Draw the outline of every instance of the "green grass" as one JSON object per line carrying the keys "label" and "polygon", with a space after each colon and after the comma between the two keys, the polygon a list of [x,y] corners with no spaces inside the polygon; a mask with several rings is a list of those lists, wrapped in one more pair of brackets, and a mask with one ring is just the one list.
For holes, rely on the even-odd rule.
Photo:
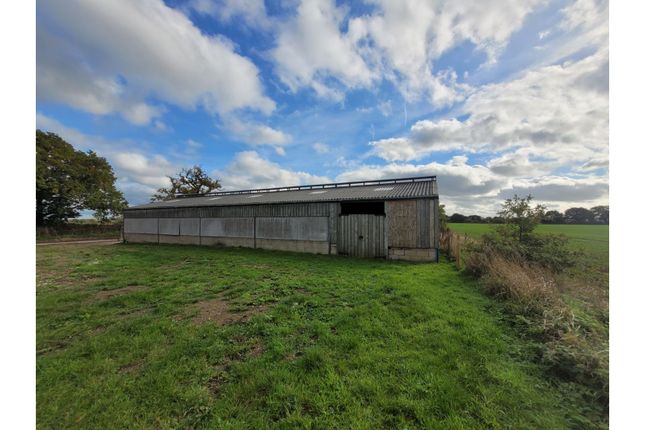
{"label": "green grass", "polygon": [[[609,225],[539,225],[536,232],[547,234],[562,234],[568,238],[571,249],[578,252],[575,265],[556,277],[559,291],[562,299],[574,317],[575,323],[570,326],[570,332],[564,338],[549,345],[547,349],[561,352],[565,362],[571,362],[566,366],[568,370],[574,369],[573,362],[584,367],[581,363],[597,363],[597,369],[594,373],[595,382],[602,380],[605,388],[608,384],[609,334]],[[448,226],[453,231],[476,238],[494,229],[494,225],[486,224],[452,224]],[[590,388],[588,399],[599,399],[598,406],[604,410],[603,415],[607,415],[607,390],[605,389]],[[538,333],[534,319],[524,329],[529,337],[534,333]],[[510,305],[512,313],[521,313]]]}
{"label": "green grass", "polygon": [[[37,424],[39,428],[211,428],[221,429],[304,428],[431,428],[442,429],[505,428],[524,429],[591,428],[603,425],[571,391],[551,382],[529,356],[533,345],[521,339],[506,325],[498,303],[481,294],[474,281],[464,277],[450,263],[420,264],[238,249],[222,249],[187,246],[129,245],[95,246],[39,247],[37,263]],[[227,325],[194,323],[194,303],[216,298],[221,293],[234,310],[264,309],[241,322]],[[126,294],[101,299],[101,291],[138,286]]]}

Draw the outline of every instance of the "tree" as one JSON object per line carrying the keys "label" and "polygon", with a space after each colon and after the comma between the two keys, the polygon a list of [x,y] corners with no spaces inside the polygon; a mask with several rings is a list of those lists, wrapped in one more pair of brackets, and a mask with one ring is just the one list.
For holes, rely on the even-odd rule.
{"label": "tree", "polygon": [[439,212],[440,232],[444,232],[448,230],[447,222],[448,224],[448,218],[445,209],[445,205],[441,204],[439,206]]}
{"label": "tree", "polygon": [[179,195],[205,194],[221,187],[220,181],[211,179],[203,170],[200,166],[194,166],[188,169],[183,169],[174,177],[168,176],[171,183],[170,188],[160,188],[155,195],[152,196],[151,200],[156,201],[171,200],[175,198]]}
{"label": "tree", "polygon": [[531,206],[532,196],[529,195],[523,199],[516,195],[511,199],[506,199],[502,206],[502,210],[497,214],[505,221],[499,228],[500,233],[511,236],[522,242],[528,239],[531,234],[543,218],[546,207],[538,204],[534,207]]}
{"label": "tree", "polygon": [[594,218],[594,221],[599,224],[609,224],[609,206],[595,206],[590,209],[590,210],[593,214]]}
{"label": "tree", "polygon": [[566,210],[564,215],[565,217],[565,222],[568,224],[592,224],[594,221],[594,216],[593,212],[585,208],[579,207],[571,208]]}
{"label": "tree", "polygon": [[563,224],[564,222],[564,215],[558,211],[556,210],[551,210],[546,212],[543,219],[543,223],[548,224]]}
{"label": "tree", "polygon": [[481,216],[477,215],[470,215],[467,217],[467,221],[470,223],[481,223],[483,222],[483,218]]}
{"label": "tree", "polygon": [[467,221],[467,217],[464,215],[457,213],[455,213],[450,216],[449,221],[452,223],[463,223]]}
{"label": "tree", "polygon": [[128,203],[115,186],[116,177],[109,163],[92,151],[86,153],[75,149],[58,135],[37,130],[36,135],[36,219],[38,225],[49,225],[61,223],[79,216],[81,210],[94,210],[97,217],[101,222],[119,215]]}

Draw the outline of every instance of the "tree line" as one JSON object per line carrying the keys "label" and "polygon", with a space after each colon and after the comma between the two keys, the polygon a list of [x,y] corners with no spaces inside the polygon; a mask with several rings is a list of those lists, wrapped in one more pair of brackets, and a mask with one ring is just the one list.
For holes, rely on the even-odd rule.
{"label": "tree line", "polygon": [[[591,208],[575,207],[567,209],[564,213],[554,210],[544,211],[541,217],[541,223],[546,224],[609,224],[609,206],[596,206]],[[454,213],[446,219],[451,223],[479,223],[500,224],[504,223],[504,218],[498,215],[491,217],[485,217],[477,215],[465,215],[458,213]]]}

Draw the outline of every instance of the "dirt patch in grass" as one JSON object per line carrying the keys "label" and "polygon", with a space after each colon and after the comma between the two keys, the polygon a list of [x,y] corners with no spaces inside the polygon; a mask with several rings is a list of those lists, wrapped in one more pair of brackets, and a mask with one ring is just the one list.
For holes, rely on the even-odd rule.
{"label": "dirt patch in grass", "polygon": [[233,364],[237,362],[243,362],[250,359],[258,357],[264,353],[265,349],[263,342],[257,338],[243,349],[235,353],[225,356],[222,362],[214,367],[214,376],[210,378],[207,385],[210,393],[213,397],[217,397],[222,388],[222,386],[228,382],[230,369]]}
{"label": "dirt patch in grass", "polygon": [[133,286],[129,286],[121,288],[108,290],[104,290],[100,291],[96,294],[96,298],[102,300],[106,300],[115,297],[117,297],[144,290],[148,287],[143,286],[134,285]]}
{"label": "dirt patch in grass", "polygon": [[192,306],[197,312],[192,321],[198,325],[204,324],[209,322],[213,322],[219,325],[227,325],[248,320],[251,316],[265,312],[269,306],[265,304],[250,307],[241,311],[235,311],[232,307],[222,296],[196,303]]}
{"label": "dirt patch in grass", "polygon": [[131,373],[136,371],[142,367],[142,364],[139,362],[134,362],[126,365],[122,366],[118,369],[118,373],[120,374],[124,374]]}

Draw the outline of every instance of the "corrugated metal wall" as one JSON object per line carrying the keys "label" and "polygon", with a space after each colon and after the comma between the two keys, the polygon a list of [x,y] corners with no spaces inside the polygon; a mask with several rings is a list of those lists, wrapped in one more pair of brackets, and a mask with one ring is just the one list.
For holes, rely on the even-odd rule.
{"label": "corrugated metal wall", "polygon": [[129,210],[124,213],[127,218],[220,218],[229,217],[233,218],[248,217],[295,217],[318,216],[329,216],[330,212],[330,207],[339,205],[336,203],[304,203],[300,204],[249,205],[245,206],[233,206],[186,208],[152,209]]}
{"label": "corrugated metal wall", "polygon": [[328,241],[328,217],[258,217],[256,220],[256,238],[261,239],[307,240],[310,241]]}
{"label": "corrugated metal wall", "polygon": [[201,218],[201,235],[205,237],[233,237],[254,238],[254,218],[248,217],[234,218],[229,217],[225,218]]}

